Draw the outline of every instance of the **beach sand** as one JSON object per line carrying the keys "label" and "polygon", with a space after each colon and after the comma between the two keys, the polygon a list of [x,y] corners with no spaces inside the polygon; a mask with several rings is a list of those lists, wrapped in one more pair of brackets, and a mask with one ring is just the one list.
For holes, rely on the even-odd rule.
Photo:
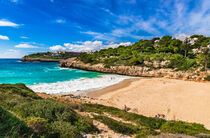
{"label": "beach sand", "polygon": [[118,84],[99,90],[87,93],[87,96],[94,98],[98,98],[101,99],[99,103],[116,107],[123,109],[124,105],[131,108],[130,112],[135,112],[143,115],[148,116],[154,117],[158,113],[166,115],[166,119],[173,120],[179,120],[204,124],[206,128],[210,129],[210,83],[187,81],[170,79],[162,78],[135,78],[133,79],[128,79]]}

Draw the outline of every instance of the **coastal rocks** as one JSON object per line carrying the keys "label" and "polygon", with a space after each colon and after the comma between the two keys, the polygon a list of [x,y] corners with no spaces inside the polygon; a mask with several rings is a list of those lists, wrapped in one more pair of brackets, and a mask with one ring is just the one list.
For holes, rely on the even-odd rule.
{"label": "coastal rocks", "polygon": [[[84,70],[91,71],[106,73],[111,73],[124,75],[133,76],[152,77],[163,77],[176,79],[195,80],[204,80],[205,76],[206,77],[205,73],[201,73],[202,72],[198,71],[199,73],[196,73],[192,71],[191,72],[175,71],[173,69],[167,68],[161,68],[159,67],[163,67],[168,65],[170,63],[167,61],[159,62],[157,61],[152,63],[150,62],[145,62],[144,64],[148,65],[143,67],[135,66],[112,66],[109,68],[105,68],[103,64],[99,63],[101,64],[90,65],[92,64],[86,64],[80,61],[75,58],[71,58],[69,59],[60,61],[59,63],[60,67],[73,68],[80,69]],[[148,66],[152,66],[153,67],[148,67]],[[157,68],[153,68],[155,67],[153,66],[157,67]],[[159,68],[160,68],[160,69],[156,69]]]}
{"label": "coastal rocks", "polygon": [[21,60],[21,61],[26,62],[58,62],[62,60],[63,59],[54,59],[40,58],[33,58],[23,57]]}

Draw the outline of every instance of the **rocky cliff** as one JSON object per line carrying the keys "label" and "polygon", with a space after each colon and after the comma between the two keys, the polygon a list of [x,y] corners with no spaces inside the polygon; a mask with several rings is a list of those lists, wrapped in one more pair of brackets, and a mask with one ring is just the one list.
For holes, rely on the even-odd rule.
{"label": "rocky cliff", "polygon": [[62,60],[63,59],[53,59],[39,58],[33,58],[23,57],[21,60],[21,61],[26,62],[58,62]]}
{"label": "rocky cliff", "polygon": [[174,71],[173,69],[165,68],[157,69],[149,67],[130,66],[112,66],[109,68],[105,68],[103,64],[95,64],[97,65],[86,64],[78,60],[75,59],[77,58],[71,58],[69,59],[60,61],[59,63],[60,67],[72,68],[84,70],[91,71],[106,73],[111,73],[124,75],[133,76],[152,77],[162,77],[178,79],[195,80],[204,80],[204,79],[206,76],[207,75],[203,72],[197,70],[197,71],[186,72],[180,71]]}

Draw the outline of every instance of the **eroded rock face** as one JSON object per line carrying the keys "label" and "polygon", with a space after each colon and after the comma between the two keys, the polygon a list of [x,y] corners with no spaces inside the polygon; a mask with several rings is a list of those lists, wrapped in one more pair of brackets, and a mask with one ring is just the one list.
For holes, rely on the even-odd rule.
{"label": "eroded rock face", "polygon": [[[60,67],[71,68],[79,69],[83,70],[99,72],[106,73],[111,73],[124,75],[133,76],[152,77],[162,77],[178,79],[195,80],[204,80],[204,79],[206,76],[206,74],[202,72],[196,73],[198,72],[191,72],[175,71],[172,69],[166,68],[156,69],[148,67],[130,66],[112,66],[109,68],[105,68],[103,64],[97,64],[93,65],[89,64],[86,64],[78,60],[75,59],[77,58],[71,58],[69,59],[60,61],[59,63]],[[158,65],[163,64],[164,66],[169,63],[166,62],[164,63],[157,63],[160,64]]]}

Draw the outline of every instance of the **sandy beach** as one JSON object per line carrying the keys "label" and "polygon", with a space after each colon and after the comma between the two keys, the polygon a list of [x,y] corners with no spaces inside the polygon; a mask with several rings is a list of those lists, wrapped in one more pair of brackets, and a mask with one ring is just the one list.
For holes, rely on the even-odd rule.
{"label": "sandy beach", "polygon": [[117,107],[122,109],[125,105],[131,108],[130,112],[135,112],[141,114],[154,117],[158,113],[166,115],[166,119],[173,120],[179,120],[204,124],[206,128],[210,129],[210,83],[187,81],[170,79],[162,78],[136,78],[130,79],[125,80],[118,84],[99,90],[87,93],[89,97],[101,99],[99,103],[103,104]]}

